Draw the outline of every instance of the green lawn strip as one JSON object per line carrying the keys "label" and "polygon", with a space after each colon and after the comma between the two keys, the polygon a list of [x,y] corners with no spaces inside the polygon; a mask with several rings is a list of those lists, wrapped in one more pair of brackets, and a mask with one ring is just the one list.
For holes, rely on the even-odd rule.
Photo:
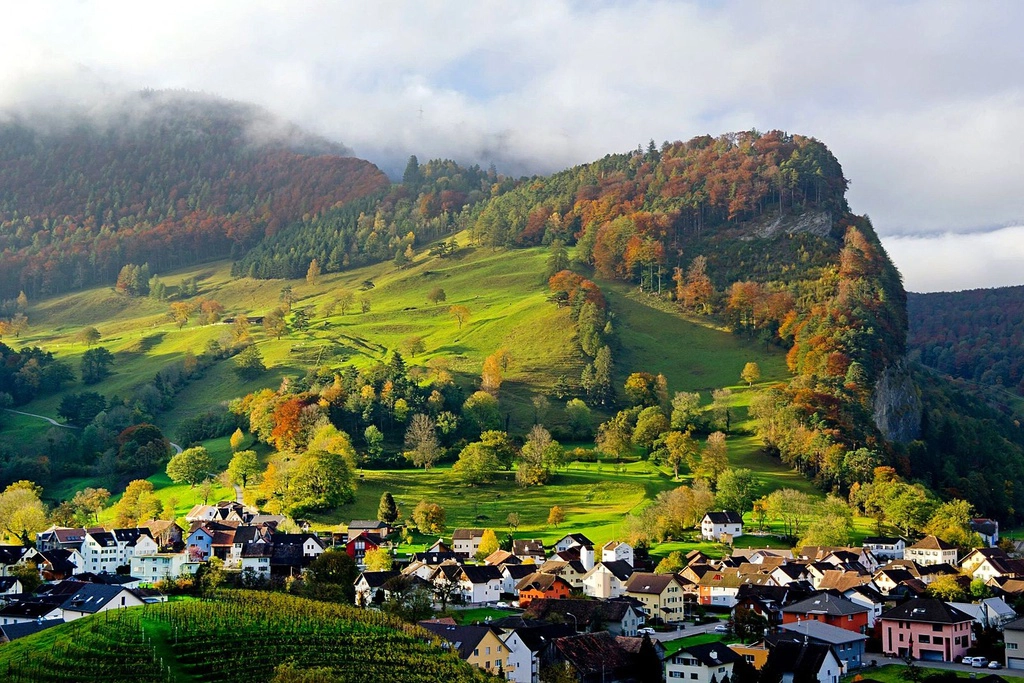
{"label": "green lawn strip", "polygon": [[[853,671],[842,679],[846,681],[856,681],[858,677],[880,681],[882,683],[904,683],[907,679],[902,676],[908,667],[903,665],[889,664],[884,666],[863,668]],[[1024,681],[1024,678],[1009,675],[1004,669],[996,672],[991,672],[986,669],[979,669],[975,672],[929,668],[925,666],[918,666],[919,670],[926,676],[931,673],[942,673],[953,672],[958,678],[969,679],[975,679],[993,673],[1008,680]],[[868,662],[873,657],[883,658],[877,653],[868,653],[864,656]]]}
{"label": "green lawn strip", "polygon": [[483,624],[487,622],[488,616],[493,621],[501,619],[505,617],[518,615],[523,612],[512,610],[506,610],[494,608],[475,608],[465,610],[453,609],[449,609],[444,616],[450,616],[455,619],[458,624],[463,625]]}
{"label": "green lawn strip", "polygon": [[198,681],[204,680],[192,674],[179,661],[172,642],[171,624],[159,619],[143,617],[142,621],[143,627],[154,649],[154,653],[158,659],[158,665],[162,665],[169,673],[171,679],[177,682]]}
{"label": "green lawn strip", "polygon": [[665,647],[667,656],[671,656],[683,648],[689,646],[722,642],[725,645],[740,642],[738,639],[721,634],[711,633],[706,633],[698,635],[682,637],[674,640],[666,641],[662,643]]}

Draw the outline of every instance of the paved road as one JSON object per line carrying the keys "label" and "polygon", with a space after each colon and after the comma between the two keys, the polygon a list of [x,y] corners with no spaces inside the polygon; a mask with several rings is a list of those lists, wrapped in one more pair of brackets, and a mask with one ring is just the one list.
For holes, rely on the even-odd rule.
{"label": "paved road", "polygon": [[704,634],[713,632],[715,626],[720,622],[710,622],[712,623],[703,624],[696,626],[688,624],[681,630],[668,631],[664,632],[658,631],[650,638],[663,642],[675,640],[680,638]]}
{"label": "paved road", "polygon": [[[60,423],[52,418],[46,416],[19,411],[11,409],[5,409],[11,413],[43,420],[56,427],[71,429],[80,429],[76,426]],[[174,450],[175,454],[179,454],[183,451],[182,447],[175,443],[171,442],[170,445]]]}
{"label": "paved road", "polygon": [[[984,668],[975,668],[961,664],[946,662],[915,660],[915,665],[922,668],[948,670],[953,671],[969,673],[978,673],[982,676],[995,671]],[[902,659],[886,657],[878,653],[865,653],[863,660],[869,663],[872,659],[876,660],[879,666],[883,666],[892,664],[897,665],[904,665],[905,663]]]}
{"label": "paved road", "polygon": [[233,487],[235,491],[236,497],[236,502],[240,504],[244,504],[243,501],[243,492],[241,486],[234,484]]}

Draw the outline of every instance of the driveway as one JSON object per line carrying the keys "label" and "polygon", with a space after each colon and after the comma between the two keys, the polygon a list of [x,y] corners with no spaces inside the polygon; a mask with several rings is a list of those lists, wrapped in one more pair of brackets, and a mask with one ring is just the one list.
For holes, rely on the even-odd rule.
{"label": "driveway", "polygon": [[675,640],[686,637],[704,634],[708,633],[712,633],[716,625],[722,622],[714,622],[695,626],[687,623],[682,630],[667,631],[663,632],[659,631],[654,634],[651,639],[663,642]]}

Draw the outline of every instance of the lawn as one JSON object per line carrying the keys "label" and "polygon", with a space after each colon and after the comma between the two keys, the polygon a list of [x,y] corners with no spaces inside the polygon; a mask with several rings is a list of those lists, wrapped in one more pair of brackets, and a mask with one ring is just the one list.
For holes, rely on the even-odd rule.
{"label": "lawn", "polygon": [[[907,680],[902,676],[908,667],[901,665],[890,664],[878,667],[861,669],[844,677],[844,681],[856,681],[862,678],[876,680],[882,683],[903,683]],[[992,672],[986,669],[978,669],[977,672],[954,671],[958,678],[973,679],[980,678],[992,673],[1011,681],[1024,681],[1024,678],[1009,675],[1003,670]],[[919,667],[926,676],[931,673],[944,672],[947,670],[932,669],[924,667]],[[871,653],[868,653],[867,658],[871,659]]]}
{"label": "lawn", "polygon": [[684,647],[721,642],[726,645],[733,643],[740,642],[738,639],[721,634],[711,633],[697,635],[684,637],[668,641],[663,641],[666,651],[666,655],[669,656],[677,652]]}

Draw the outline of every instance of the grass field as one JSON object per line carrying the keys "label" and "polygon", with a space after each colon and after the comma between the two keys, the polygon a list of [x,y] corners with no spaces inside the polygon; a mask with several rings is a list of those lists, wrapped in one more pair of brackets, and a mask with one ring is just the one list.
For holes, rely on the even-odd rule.
{"label": "grass field", "polygon": [[[508,348],[514,360],[500,392],[501,410],[511,416],[511,433],[523,433],[534,423],[533,397],[548,393],[560,374],[577,377],[581,368],[568,311],[551,305],[543,275],[547,253],[541,249],[497,250],[467,247],[454,258],[440,259],[421,254],[403,271],[388,263],[322,277],[313,285],[304,280],[266,281],[230,277],[230,263],[217,262],[160,277],[172,288],[188,277],[199,280],[199,295],[220,301],[228,314],[260,315],[277,306],[281,288],[291,286],[297,307],[313,307],[313,324],[304,332],[289,331],[279,340],[266,337],[257,325],[251,330],[269,368],[267,374],[254,382],[239,379],[230,360],[217,363],[177,395],[174,407],[154,420],[173,440],[183,419],[260,387],[276,387],[284,376],[297,376],[314,364],[366,366],[384,360],[410,336],[423,337],[426,352],[406,359],[409,365],[424,364],[433,356],[446,356],[459,382],[469,391],[476,388],[483,359],[498,348]],[[392,491],[406,516],[419,500],[437,500],[448,510],[448,526],[504,526],[508,512],[517,511],[522,520],[517,536],[536,536],[551,542],[570,530],[583,532],[598,543],[617,535],[624,515],[639,509],[660,492],[681,484],[648,463],[624,465],[577,463],[543,487],[522,491],[505,475],[492,485],[472,488],[452,484],[444,467],[426,472],[405,470],[362,472],[356,501],[314,521],[330,528],[356,518],[374,518],[381,492]],[[713,388],[728,387],[733,391],[734,433],[729,440],[729,461],[759,473],[759,494],[787,486],[820,496],[802,476],[760,453],[745,412],[752,392],[738,380],[745,362],[759,362],[764,384],[786,378],[784,356],[698,321],[684,319],[666,302],[642,295],[619,283],[601,283],[608,296],[619,343],[615,355],[616,383],[635,370],[666,374],[670,391],[700,391],[706,403]],[[90,388],[108,396],[129,394],[161,368],[181,360],[186,352],[200,353],[209,341],[228,338],[229,326],[188,324],[180,329],[167,317],[168,302],[126,298],[105,287],[32,303],[29,312],[31,330],[20,342],[40,345],[75,365],[86,348],[74,338],[83,327],[94,324],[103,335],[100,344],[115,353],[115,375]],[[35,419],[7,414],[0,438],[26,451],[37,450],[50,426]],[[161,471],[150,477],[161,500],[174,499],[179,516],[201,501],[198,489],[172,484]],[[46,490],[48,500],[67,499],[84,486],[105,486],[117,493],[123,482],[98,477],[60,481]],[[370,300],[370,312],[350,311],[325,317],[319,312],[344,289]],[[61,396],[56,394],[23,407],[28,412],[54,416]],[[222,469],[231,455],[225,438],[205,443]],[[557,529],[546,526],[548,510],[557,503],[567,511],[567,522]],[[468,306],[472,317],[461,329],[446,310],[453,303]],[[655,550],[656,555],[699,546],[713,554],[722,550],[712,545],[677,542]],[[541,419],[549,427],[562,421],[561,407],[555,401]],[[425,300],[428,290],[442,286],[447,300],[437,306]],[[232,489],[217,487],[211,499],[234,498]],[[85,389],[76,383],[66,388],[66,393]],[[368,280],[375,286],[359,292]]]}
{"label": "grass field", "polygon": [[[843,678],[844,681],[856,681],[862,678],[876,680],[882,683],[905,683],[906,679],[904,675],[908,667],[901,665],[891,664],[872,668],[864,668]],[[1024,678],[1009,675],[1003,669],[992,673],[986,669],[979,669],[975,672],[955,671],[957,677],[967,680],[983,678],[990,673],[997,675],[1009,681],[1024,681]],[[925,676],[931,673],[945,673],[947,671],[921,667]],[[871,653],[868,653],[867,658],[871,659]]]}

